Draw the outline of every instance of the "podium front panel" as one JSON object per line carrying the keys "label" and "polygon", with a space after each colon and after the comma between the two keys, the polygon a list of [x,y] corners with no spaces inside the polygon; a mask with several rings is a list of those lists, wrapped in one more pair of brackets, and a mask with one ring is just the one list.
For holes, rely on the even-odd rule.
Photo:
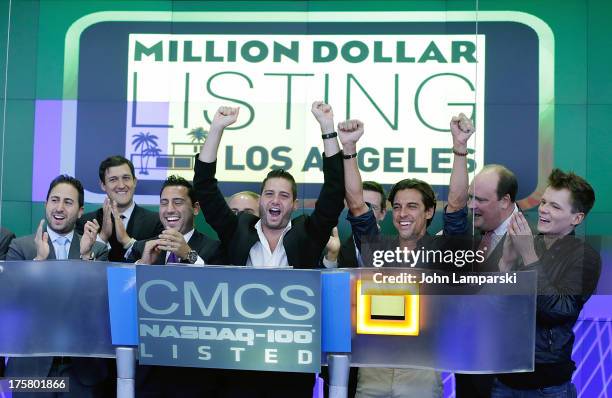
{"label": "podium front panel", "polygon": [[[353,328],[351,361],[354,366],[367,367],[416,368],[466,373],[501,373],[533,370],[534,362],[536,297],[536,272],[519,272],[507,274],[516,278],[503,285],[496,283],[473,284],[467,283],[396,283],[401,278],[408,279],[406,275],[413,274],[417,280],[422,279],[422,270],[415,269],[370,268],[351,270],[354,296],[353,305],[354,321]],[[361,297],[369,297],[366,311],[373,314],[360,330],[360,306],[364,306],[358,296],[361,289]],[[372,283],[373,277],[378,272],[377,280],[382,280],[382,275],[395,276],[394,283],[380,284]],[[498,278],[505,277],[505,273],[479,274]],[[448,273],[451,282],[453,273]],[[397,303],[399,297],[401,305]]]}
{"label": "podium front panel", "polygon": [[0,355],[11,356],[51,356],[114,357],[114,348],[111,343],[106,276],[107,262],[95,262],[75,260],[49,261],[10,261],[0,263]]}

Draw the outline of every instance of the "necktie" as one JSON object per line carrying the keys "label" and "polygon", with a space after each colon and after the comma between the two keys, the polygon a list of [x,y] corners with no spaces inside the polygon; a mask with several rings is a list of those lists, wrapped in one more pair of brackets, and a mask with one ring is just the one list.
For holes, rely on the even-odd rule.
{"label": "necktie", "polygon": [[487,231],[482,237],[478,249],[479,250],[485,251],[485,258],[489,256],[492,250],[491,246],[494,233],[493,231]]}
{"label": "necktie", "polygon": [[166,263],[168,264],[171,263],[177,263],[179,262],[177,256],[176,257],[175,253],[171,252],[167,259]]}
{"label": "necktie", "polygon": [[58,246],[58,253],[56,253],[56,258],[59,260],[64,260],[68,258],[68,250],[69,242],[68,238],[64,237],[60,237],[56,239],[56,242]]}

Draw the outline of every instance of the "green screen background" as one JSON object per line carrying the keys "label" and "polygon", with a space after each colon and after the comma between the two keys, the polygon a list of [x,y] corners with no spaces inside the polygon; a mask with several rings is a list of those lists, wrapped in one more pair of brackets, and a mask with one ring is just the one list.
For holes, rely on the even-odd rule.
{"label": "green screen background", "polygon": [[[161,1],[112,1],[0,0],[0,72],[2,138],[0,142],[1,208],[0,223],[20,236],[31,233],[44,213],[43,203],[32,201],[32,176],[35,100],[61,100],[63,91],[64,46],[65,32],[73,22],[83,16],[97,11],[192,11],[409,11],[460,11],[473,10],[522,11],[538,17],[551,27],[555,39],[555,103],[554,166],[585,176],[596,190],[596,203],[581,232],[600,235],[606,235],[606,226],[612,224],[612,187],[609,173],[612,168],[612,139],[610,126],[612,117],[612,52],[609,47],[612,36],[612,3],[608,0],[529,0],[429,1],[269,1],[265,2]],[[199,226],[209,231],[202,218],[198,217]],[[384,224],[385,231],[391,228],[389,215]],[[98,205],[86,205],[87,211]]]}

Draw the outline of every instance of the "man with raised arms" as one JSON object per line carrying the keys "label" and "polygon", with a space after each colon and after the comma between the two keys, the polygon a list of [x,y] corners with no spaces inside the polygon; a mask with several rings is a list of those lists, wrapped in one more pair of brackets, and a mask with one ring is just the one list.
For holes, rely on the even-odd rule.
{"label": "man with raised arms", "polygon": [[[275,268],[314,268],[318,266],[321,253],[343,208],[344,189],[343,166],[343,156],[334,131],[333,113],[330,106],[321,102],[315,102],[312,106],[312,113],[320,124],[324,146],[323,166],[324,182],[313,213],[291,219],[291,214],[297,207],[297,186],[292,175],[284,170],[271,170],[263,181],[259,203],[259,217],[245,212],[236,214],[230,209],[218,187],[215,177],[217,154],[224,129],[237,121],[239,108],[220,107],[214,116],[208,135],[195,166],[194,189],[206,220],[217,233],[223,245],[227,248],[228,262],[233,265]],[[311,397],[314,377],[309,374],[250,372],[232,372],[224,389],[225,396],[248,396]]]}

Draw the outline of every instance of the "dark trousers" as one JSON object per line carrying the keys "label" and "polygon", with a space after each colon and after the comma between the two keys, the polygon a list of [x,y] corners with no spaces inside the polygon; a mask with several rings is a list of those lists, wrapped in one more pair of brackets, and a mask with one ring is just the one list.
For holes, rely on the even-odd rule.
{"label": "dark trousers", "polygon": [[312,398],[315,378],[314,374],[308,373],[276,372],[250,371],[238,371],[226,370],[219,371],[221,383],[218,398]]}
{"label": "dark trousers", "polygon": [[494,376],[489,374],[455,374],[456,389],[456,398],[491,398],[491,389],[493,384]]}
{"label": "dark trousers", "polygon": [[511,388],[496,379],[493,381],[492,394],[492,398],[538,398],[542,397],[553,398],[577,398],[577,392],[575,387],[571,381],[555,386],[550,386],[538,389],[526,390],[519,390]]}

